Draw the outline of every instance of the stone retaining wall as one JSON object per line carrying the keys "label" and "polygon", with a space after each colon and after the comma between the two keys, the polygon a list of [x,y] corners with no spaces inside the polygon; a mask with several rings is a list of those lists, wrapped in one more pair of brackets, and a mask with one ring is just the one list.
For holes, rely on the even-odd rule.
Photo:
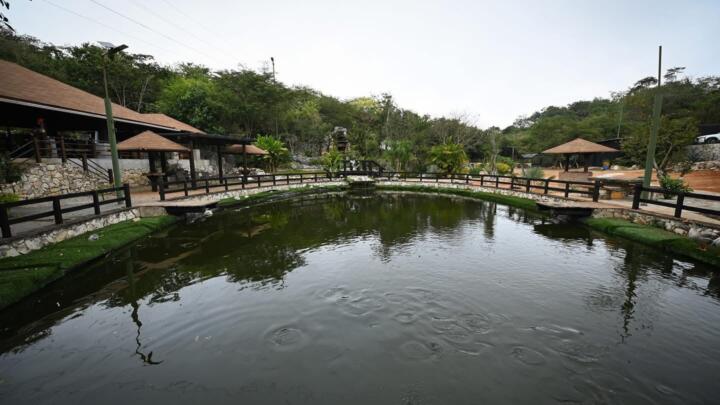
{"label": "stone retaining wall", "polygon": [[697,161],[720,161],[720,142],[715,144],[711,144],[691,145],[686,148],[687,152],[695,157]]}
{"label": "stone retaining wall", "polygon": [[6,244],[0,245],[0,258],[18,256],[67,239],[117,223],[140,218],[140,213],[139,209],[135,208],[112,213],[70,225],[33,235],[17,238]]}
{"label": "stone retaining wall", "polygon": [[218,201],[228,198],[242,197],[269,191],[285,191],[300,188],[316,188],[332,186],[342,186],[347,184],[343,181],[328,181],[330,182],[314,183],[308,183],[284,185],[279,185],[267,187],[246,189],[232,190],[207,194],[203,194],[173,199],[173,201],[197,201],[201,200]]}

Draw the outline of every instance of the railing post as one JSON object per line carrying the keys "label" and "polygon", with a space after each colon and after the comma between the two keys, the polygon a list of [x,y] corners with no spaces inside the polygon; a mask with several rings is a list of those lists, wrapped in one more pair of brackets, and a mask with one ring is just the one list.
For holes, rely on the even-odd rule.
{"label": "railing post", "polygon": [[639,209],[641,196],[642,192],[642,184],[638,183],[637,182],[634,186],[633,197],[632,209]]}
{"label": "railing post", "polygon": [[484,185],[484,175],[481,174],[480,177],[480,184],[481,182],[480,186],[483,187]]}
{"label": "railing post", "polygon": [[530,193],[531,191],[531,180],[530,178],[526,178],[526,193]]}
{"label": "railing post", "polygon": [[8,238],[12,236],[11,227],[10,229],[8,214],[8,208],[4,205],[0,205],[0,227],[2,234],[2,238]]}
{"label": "railing post", "polygon": [[600,191],[601,185],[599,180],[595,180],[594,182],[593,195],[592,197],[594,202],[598,202],[599,201]]}
{"label": "railing post", "polygon": [[223,179],[225,191],[228,191],[229,190],[228,181],[227,177],[223,178]]}
{"label": "railing post", "polygon": [[570,184],[571,183],[567,182],[565,184],[565,189],[564,194],[565,198],[568,198],[569,196],[570,188]]}
{"label": "railing post", "polygon": [[436,183],[439,183],[439,173],[436,173],[435,175],[436,179]]}
{"label": "railing post", "polygon": [[122,187],[123,187],[123,189],[125,201],[126,208],[130,208],[132,207],[132,203],[130,191],[130,187],[128,183],[124,183]]}
{"label": "railing post", "polygon": [[300,184],[304,183],[303,182],[303,173],[300,173]]}
{"label": "railing post", "polygon": [[318,177],[317,173],[314,173],[314,182],[317,183],[318,181]]}
{"label": "railing post", "polygon": [[165,183],[163,177],[164,176],[158,176],[158,188],[161,202],[165,200]]}
{"label": "railing post", "polygon": [[260,175],[258,175],[256,176],[257,180],[258,188],[262,187],[261,186],[261,179]]}
{"label": "railing post", "polygon": [[547,195],[549,191],[549,179],[545,179],[544,190],[544,194],[546,194]]}
{"label": "railing post", "polygon": [[189,195],[188,189],[188,185],[187,180],[186,178],[183,182],[183,187],[184,195],[187,196]]}
{"label": "railing post", "polygon": [[684,198],[685,196],[683,192],[680,192],[677,196],[677,198],[674,216],[677,218],[681,218],[682,211],[684,207]]}
{"label": "railing post", "polygon": [[100,210],[99,198],[99,194],[97,190],[93,190],[92,194],[93,204],[94,214],[96,215],[100,215],[101,211]]}
{"label": "railing post", "polygon": [[205,188],[206,194],[208,194],[210,193],[209,180],[208,178],[205,178]]}
{"label": "railing post", "polygon": [[276,175],[274,174],[272,174],[272,178],[273,186],[277,185],[276,184]]}
{"label": "railing post", "polygon": [[83,172],[87,173],[89,169],[88,167],[88,163],[87,158],[85,153],[84,152],[81,156]]}
{"label": "railing post", "polygon": [[33,144],[34,152],[36,163],[41,163],[41,158],[40,149],[37,137],[33,137]]}
{"label": "railing post", "polygon": [[289,185],[290,185],[290,175],[288,174],[286,174],[286,184]]}
{"label": "railing post", "polygon": [[54,197],[52,201],[54,218],[56,224],[62,224],[63,222],[60,201],[58,197]]}
{"label": "railing post", "polygon": [[496,177],[495,182],[495,188],[499,188],[499,175],[494,176]]}
{"label": "railing post", "polygon": [[514,183],[515,177],[511,175],[510,190],[514,190],[515,183],[514,185]]}

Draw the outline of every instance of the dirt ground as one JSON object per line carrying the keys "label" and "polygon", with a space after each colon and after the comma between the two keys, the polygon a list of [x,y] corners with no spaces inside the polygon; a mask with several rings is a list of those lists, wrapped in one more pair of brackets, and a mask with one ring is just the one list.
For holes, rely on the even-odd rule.
{"label": "dirt ground", "polygon": [[[704,191],[720,193],[720,171],[704,170],[699,170],[688,173],[684,178],[692,189],[698,191]],[[620,170],[616,171],[612,170],[592,170],[595,178],[606,178],[630,180],[644,177],[644,170]],[[545,177],[552,177],[557,178],[559,171],[558,169],[544,169]],[[658,184],[656,175],[654,171],[653,176],[653,184],[656,185]],[[520,175],[519,171],[515,175]],[[677,178],[677,175],[672,176]]]}

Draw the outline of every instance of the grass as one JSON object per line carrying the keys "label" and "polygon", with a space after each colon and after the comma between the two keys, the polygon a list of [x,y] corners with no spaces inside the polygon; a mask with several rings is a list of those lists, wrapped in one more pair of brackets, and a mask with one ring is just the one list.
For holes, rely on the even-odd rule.
{"label": "grass", "polygon": [[321,187],[299,187],[287,190],[269,190],[241,197],[238,201],[235,197],[231,197],[223,199],[218,202],[218,207],[226,208],[240,206],[245,206],[277,198],[282,199],[309,193],[316,193],[348,190],[346,186],[323,186]]}
{"label": "grass", "polygon": [[674,254],[686,256],[707,264],[715,266],[720,266],[720,249],[714,248],[707,248],[688,238],[665,230],[646,225],[642,225],[619,219],[599,218],[590,218],[585,221],[591,228],[596,229],[608,234],[621,237],[651,246],[655,247]]}
{"label": "grass", "polygon": [[[170,216],[143,218],[136,222],[130,221],[114,224],[99,230],[89,232],[20,256],[0,259],[0,309],[5,307],[40,289],[55,280],[63,276],[69,271],[77,266],[90,262],[132,242],[152,233],[175,222],[177,218]],[[100,237],[92,242],[87,238],[94,233]]]}
{"label": "grass", "polygon": [[426,193],[459,195],[464,197],[475,198],[498,203],[531,211],[537,211],[536,201],[524,198],[492,193],[468,190],[464,189],[446,188],[438,188],[430,186],[415,185],[409,186],[383,185],[378,185],[377,190],[398,191],[408,191]]}

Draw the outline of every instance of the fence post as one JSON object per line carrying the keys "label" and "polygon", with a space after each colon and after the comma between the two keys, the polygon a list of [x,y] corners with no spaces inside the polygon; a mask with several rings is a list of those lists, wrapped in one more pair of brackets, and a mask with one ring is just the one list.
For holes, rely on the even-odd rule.
{"label": "fence post", "polygon": [[570,183],[568,182],[566,182],[565,185],[564,197],[567,198],[569,197],[570,187]]}
{"label": "fence post", "polygon": [[318,181],[318,177],[317,173],[314,173],[314,182],[317,183]]}
{"label": "fence post", "polygon": [[290,185],[290,174],[286,174],[286,184],[289,185]]}
{"label": "fence post", "polygon": [[256,176],[257,180],[258,188],[262,187],[261,186],[261,179],[260,175],[258,175]]}
{"label": "fence post", "polygon": [[495,188],[499,188],[499,175],[494,176],[496,177],[495,182]]}
{"label": "fence post", "polygon": [[81,156],[82,164],[83,171],[87,173],[89,169],[88,166],[87,158],[85,153],[84,152]]}
{"label": "fence post", "polygon": [[124,183],[123,186],[123,190],[125,199],[125,203],[127,209],[132,207],[132,203],[130,191],[130,187],[128,183]]}
{"label": "fence post", "polygon": [[526,193],[530,193],[531,191],[531,180],[530,178],[526,178]]}
{"label": "fence post", "polygon": [[435,175],[436,179],[436,183],[440,182],[439,181],[439,173],[436,173]]}
{"label": "fence post", "polygon": [[225,191],[228,191],[229,190],[228,181],[227,177],[224,177],[223,179]]}
{"label": "fence post", "polygon": [[641,196],[642,192],[642,184],[638,183],[637,182],[634,186],[633,197],[632,209],[639,209]]}
{"label": "fence post", "polygon": [[93,190],[92,195],[94,213],[95,215],[99,215],[101,213],[100,209],[99,198],[99,194],[97,190]]}
{"label": "fence post", "polygon": [[33,144],[34,152],[36,163],[41,163],[41,158],[40,149],[37,137],[34,136],[33,139]]}
{"label": "fence post", "polygon": [[8,238],[12,236],[11,227],[10,229],[8,214],[8,208],[4,205],[0,205],[0,227],[2,234],[2,238]]}
{"label": "fence post", "polygon": [[158,176],[158,188],[160,196],[160,200],[163,201],[165,200],[165,185],[164,181],[163,176]]}
{"label": "fence post", "polygon": [[599,179],[594,181],[593,195],[592,197],[594,202],[598,202],[599,201],[600,191],[600,187],[601,187]]}
{"label": "fence post", "polygon": [[188,190],[188,186],[186,178],[183,182],[183,187],[184,195],[187,196],[189,195]]}
{"label": "fence post", "polygon": [[684,198],[685,196],[683,192],[680,192],[677,196],[677,198],[674,216],[677,218],[681,218],[682,210],[683,210]]}
{"label": "fence post", "polygon": [[303,182],[303,175],[304,177],[303,173],[300,173],[300,184],[304,183]]}
{"label": "fence post", "polygon": [[514,182],[515,178],[513,175],[511,175],[510,190],[514,190],[514,186],[515,186]]}
{"label": "fence post", "polygon": [[480,184],[481,182],[480,186],[483,187],[484,185],[484,175],[481,174],[480,177]]}
{"label": "fence post", "polygon": [[272,178],[273,186],[277,185],[276,184],[276,175],[274,174],[272,174]]}
{"label": "fence post", "polygon": [[210,193],[209,180],[207,177],[205,180],[205,188],[206,194],[209,194]]}
{"label": "fence post", "polygon": [[60,201],[58,197],[54,197],[52,201],[54,218],[56,224],[62,224],[63,222]]}

